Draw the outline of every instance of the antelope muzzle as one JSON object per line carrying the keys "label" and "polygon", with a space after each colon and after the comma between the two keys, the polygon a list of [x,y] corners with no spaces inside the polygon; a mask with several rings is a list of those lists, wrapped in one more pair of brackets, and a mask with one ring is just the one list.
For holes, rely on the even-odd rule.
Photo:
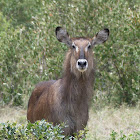
{"label": "antelope muzzle", "polygon": [[88,67],[88,63],[86,59],[78,59],[77,62],[76,66],[79,71],[81,72],[85,72],[86,71]]}

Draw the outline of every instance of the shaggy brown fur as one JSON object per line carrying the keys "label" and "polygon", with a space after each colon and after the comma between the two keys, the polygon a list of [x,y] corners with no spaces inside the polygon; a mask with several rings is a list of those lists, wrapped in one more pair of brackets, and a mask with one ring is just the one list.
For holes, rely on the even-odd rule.
{"label": "shaggy brown fur", "polygon": [[[62,27],[57,27],[56,30],[56,35],[59,41],[64,43],[70,46],[70,47],[66,55],[65,61],[64,64],[64,71],[63,78],[56,81],[52,80],[53,81],[43,82],[39,83],[34,90],[29,100],[28,106],[27,117],[28,120],[33,123],[37,120],[45,119],[50,122],[54,122],[52,123],[57,124],[64,122],[68,125],[68,127],[64,129],[64,134],[67,135],[71,135],[76,132],[83,129],[86,125],[88,120],[88,114],[90,101],[92,97],[93,93],[94,73],[95,65],[94,65],[92,49],[91,48],[86,51],[85,51],[90,41],[92,47],[100,41],[101,43],[107,40],[108,39],[102,39],[107,34],[109,34],[109,31],[101,31],[98,33],[103,32],[103,37],[99,36],[97,36],[93,39],[83,38],[79,38],[71,39],[65,29],[61,28]],[[80,57],[81,49],[83,50],[83,59],[86,59],[88,63],[88,69],[82,72],[77,69],[76,65],[77,61]],[[73,42],[76,47],[77,47],[77,52],[76,49],[71,47]]]}

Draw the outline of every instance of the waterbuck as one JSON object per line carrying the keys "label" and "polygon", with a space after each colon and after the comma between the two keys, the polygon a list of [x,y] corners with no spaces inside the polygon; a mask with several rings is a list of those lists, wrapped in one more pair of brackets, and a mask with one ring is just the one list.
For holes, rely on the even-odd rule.
{"label": "waterbuck", "polygon": [[109,33],[109,29],[104,29],[97,33],[95,37],[91,38],[81,37],[75,38],[71,38],[65,29],[61,27],[56,27],[56,36],[59,41],[66,44],[69,49],[66,55],[64,63],[64,73],[61,79],[42,82],[37,84],[29,100],[28,106],[27,117],[28,120],[33,123],[38,120],[44,119],[55,124],[58,124],[64,122],[69,126],[64,129],[64,135],[71,135],[79,131],[79,130],[83,130],[87,123],[88,119],[89,106],[93,93],[93,87],[95,72],[95,66],[93,56],[93,47],[98,44],[104,43],[108,39]]}

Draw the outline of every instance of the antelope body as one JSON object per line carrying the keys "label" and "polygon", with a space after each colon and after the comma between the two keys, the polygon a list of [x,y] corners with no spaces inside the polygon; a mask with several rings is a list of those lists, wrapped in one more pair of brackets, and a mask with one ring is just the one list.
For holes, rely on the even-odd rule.
{"label": "antelope body", "polygon": [[69,126],[64,129],[64,135],[71,135],[81,130],[86,126],[88,119],[88,114],[90,99],[92,98],[93,92],[94,75],[95,67],[93,56],[92,48],[96,45],[105,42],[108,38],[109,34],[109,30],[107,29],[102,30],[98,33],[97,33],[95,37],[91,38],[80,37],[78,38],[70,38],[66,30],[60,27],[56,27],[56,36],[59,41],[66,44],[69,48],[64,63],[64,73],[62,79],[55,80],[43,82],[37,84],[29,100],[28,106],[27,117],[28,120],[33,123],[38,120],[45,119],[50,122],[57,124],[64,122]]}

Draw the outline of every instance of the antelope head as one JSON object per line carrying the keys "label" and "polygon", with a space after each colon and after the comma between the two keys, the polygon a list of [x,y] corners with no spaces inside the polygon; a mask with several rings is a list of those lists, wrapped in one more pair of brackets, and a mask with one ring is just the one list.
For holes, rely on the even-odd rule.
{"label": "antelope head", "polygon": [[92,49],[95,45],[103,43],[108,39],[109,35],[109,29],[104,29],[99,32],[92,38],[83,37],[71,38],[65,29],[61,27],[57,27],[56,30],[56,36],[58,40],[59,41],[66,44],[70,49],[71,58],[70,58],[71,72],[75,74],[76,75],[78,75],[78,73],[87,73],[89,74],[93,68],[93,53]]}

